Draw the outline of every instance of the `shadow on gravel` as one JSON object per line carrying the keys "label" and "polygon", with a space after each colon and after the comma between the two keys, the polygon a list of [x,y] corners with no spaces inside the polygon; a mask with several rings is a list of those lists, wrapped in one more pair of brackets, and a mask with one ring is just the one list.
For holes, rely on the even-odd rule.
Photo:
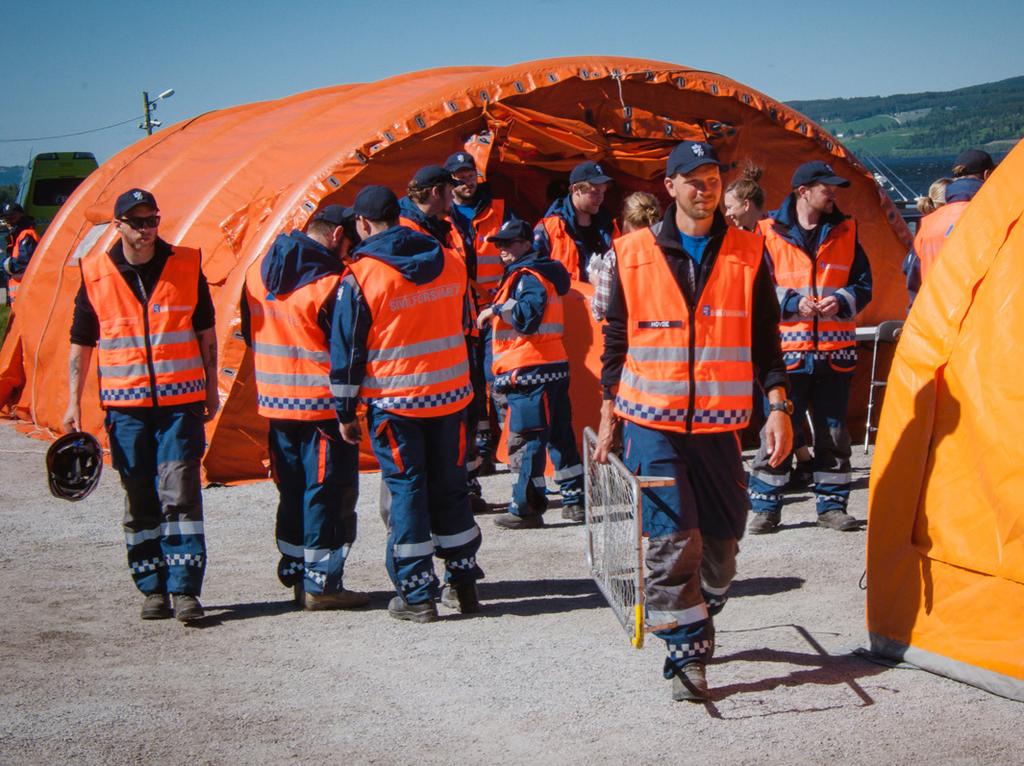
{"label": "shadow on gravel", "polygon": [[605,601],[592,580],[579,578],[574,579],[516,580],[478,583],[479,594],[484,606],[483,617],[498,617],[507,615],[522,616],[563,613],[583,609],[596,609],[605,608]]}
{"label": "shadow on gravel", "polygon": [[772,595],[801,588],[805,582],[805,578],[795,577],[755,577],[741,580],[735,580],[729,591],[729,597],[734,598],[747,596]]}
{"label": "shadow on gravel", "polygon": [[[852,654],[836,656],[828,654],[816,639],[804,627],[797,625],[763,627],[763,629],[790,627],[811,646],[812,652],[801,652],[769,648],[749,649],[715,657],[714,664],[729,662],[781,663],[801,667],[787,673],[757,680],[721,686],[712,690],[712,701],[704,704],[710,716],[720,719],[724,717],[714,704],[736,695],[766,692],[781,687],[795,687],[809,685],[846,685],[859,702],[853,707],[868,707],[875,704],[874,700],[863,688],[857,680],[885,672],[889,669]],[[847,704],[829,706],[767,711],[744,717],[764,717],[781,713],[808,712],[851,707]]]}

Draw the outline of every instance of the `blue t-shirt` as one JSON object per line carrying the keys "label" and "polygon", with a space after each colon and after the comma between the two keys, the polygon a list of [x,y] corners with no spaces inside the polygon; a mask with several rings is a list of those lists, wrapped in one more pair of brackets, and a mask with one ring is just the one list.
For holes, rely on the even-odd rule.
{"label": "blue t-shirt", "polygon": [[475,206],[470,206],[453,203],[453,206],[460,215],[464,217],[467,221],[472,222],[474,218],[475,210]]}
{"label": "blue t-shirt", "polygon": [[687,253],[696,264],[700,265],[706,248],[710,240],[710,236],[695,237],[679,232],[683,250]]}

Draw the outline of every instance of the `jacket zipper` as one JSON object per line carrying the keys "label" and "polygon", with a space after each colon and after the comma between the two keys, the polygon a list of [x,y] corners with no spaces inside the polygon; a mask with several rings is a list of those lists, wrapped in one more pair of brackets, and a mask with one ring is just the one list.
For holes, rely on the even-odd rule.
{"label": "jacket zipper", "polygon": [[157,379],[153,359],[150,332],[148,304],[149,298],[140,275],[135,271],[135,275],[139,285],[140,292],[143,297],[142,303],[143,313],[144,339],[146,354],[146,361],[150,377],[152,399],[152,403],[154,407],[158,406],[157,395]]}

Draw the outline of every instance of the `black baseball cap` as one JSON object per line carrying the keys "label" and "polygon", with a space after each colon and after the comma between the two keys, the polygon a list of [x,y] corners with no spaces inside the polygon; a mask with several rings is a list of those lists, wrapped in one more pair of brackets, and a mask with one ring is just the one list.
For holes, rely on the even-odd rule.
{"label": "black baseball cap", "polygon": [[437,165],[428,165],[417,170],[409,186],[415,189],[427,189],[444,184],[453,184],[455,183],[449,171]]}
{"label": "black baseball cap", "polygon": [[957,157],[953,165],[954,171],[959,168],[963,167],[958,176],[975,175],[981,175],[994,169],[995,164],[991,156],[986,152],[979,149],[971,148],[960,153]]}
{"label": "black baseball cap", "polygon": [[453,153],[445,162],[443,168],[446,172],[453,173],[462,170],[469,169],[476,170],[476,164],[472,155],[464,151]]}
{"label": "black baseball cap", "polygon": [[0,209],[0,217],[6,217],[18,213],[24,213],[24,210],[22,206],[16,202],[9,201],[4,203]]}
{"label": "black baseball cap", "polygon": [[795,189],[801,186],[808,186],[819,183],[832,186],[845,187],[851,186],[849,180],[836,175],[831,165],[823,161],[812,161],[800,165],[796,170],[792,178],[791,187]]}
{"label": "black baseball cap", "polygon": [[378,185],[369,185],[360,190],[355,199],[352,209],[353,215],[375,221],[390,221],[396,219],[400,213],[398,200],[393,191],[386,187]]}
{"label": "black baseball cap", "polygon": [[324,221],[335,226],[341,226],[351,219],[351,214],[350,209],[338,204],[333,204],[324,207],[313,216],[313,221]]}
{"label": "black baseball cap", "polygon": [[497,243],[519,240],[533,241],[533,230],[527,222],[513,217],[503,223],[499,230],[493,235],[487,237],[487,241]]}
{"label": "black baseball cap", "polygon": [[586,182],[594,184],[608,183],[613,180],[610,176],[606,175],[602,167],[599,163],[592,161],[585,161],[575,166],[571,172],[569,179],[570,185]]}
{"label": "black baseball cap", "polygon": [[122,218],[133,208],[139,205],[147,205],[158,210],[158,205],[152,193],[146,190],[138,188],[133,188],[123,193],[116,199],[114,207],[114,217],[118,219]]}
{"label": "black baseball cap", "polygon": [[671,178],[677,174],[687,174],[699,167],[705,165],[714,165],[721,167],[713,147],[708,142],[684,141],[674,147],[668,158],[666,165],[666,177]]}

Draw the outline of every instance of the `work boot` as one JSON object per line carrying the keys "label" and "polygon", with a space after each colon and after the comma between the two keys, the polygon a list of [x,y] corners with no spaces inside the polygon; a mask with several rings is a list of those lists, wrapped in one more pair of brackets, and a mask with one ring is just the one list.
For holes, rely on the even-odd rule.
{"label": "work boot", "polygon": [[479,495],[469,494],[469,502],[471,511],[473,515],[489,514],[491,510],[490,504]]}
{"label": "work boot", "polygon": [[445,584],[442,588],[440,598],[441,604],[448,608],[457,610],[462,614],[475,614],[481,611],[478,593],[475,583],[469,583],[456,586]]}
{"label": "work boot", "polygon": [[370,599],[368,594],[342,589],[336,592],[316,594],[305,592],[304,597],[304,606],[306,610],[312,611],[361,608],[369,605]]}
{"label": "work boot", "polygon": [[147,620],[169,619],[172,616],[168,596],[162,593],[151,593],[146,596],[141,612],[141,620]]}
{"label": "work boot", "polygon": [[196,596],[185,594],[173,594],[172,597],[175,617],[180,621],[186,623],[198,620],[204,617],[204,609]]}
{"label": "work boot", "polygon": [[688,663],[681,668],[675,669],[672,681],[672,700],[677,701],[688,701],[701,702],[710,698],[705,673],[705,666],[703,662],[696,661]]}
{"label": "work boot", "polygon": [[562,510],[562,518],[574,522],[583,522],[585,519],[585,512],[583,506],[578,504],[574,504],[572,505],[564,506]]}
{"label": "work boot", "polygon": [[520,516],[510,512],[506,512],[495,517],[494,521],[495,525],[508,529],[527,529],[540,528],[544,526],[543,515],[537,514],[526,516]]}
{"label": "work boot", "polygon": [[748,533],[756,535],[775,532],[780,522],[781,514],[779,511],[771,511],[767,512],[753,512],[747,528]]}
{"label": "work boot", "polygon": [[819,526],[840,531],[852,531],[858,529],[859,525],[857,520],[842,510],[834,509],[819,514],[817,522]]}
{"label": "work boot", "polygon": [[438,614],[436,605],[432,600],[415,604],[409,604],[400,596],[394,596],[389,603],[388,608],[389,615],[396,619],[422,623],[432,622],[438,619]]}

